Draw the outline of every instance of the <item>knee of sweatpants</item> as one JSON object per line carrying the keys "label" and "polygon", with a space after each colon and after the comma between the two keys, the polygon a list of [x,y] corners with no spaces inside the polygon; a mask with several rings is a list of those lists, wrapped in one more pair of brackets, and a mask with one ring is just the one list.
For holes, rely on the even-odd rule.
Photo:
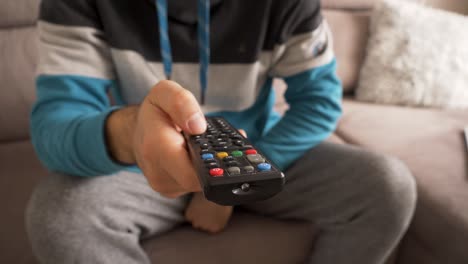
{"label": "knee of sweatpants", "polygon": [[368,172],[367,176],[373,179],[368,179],[370,182],[369,194],[370,204],[373,208],[371,210],[374,218],[382,224],[382,232],[388,231],[389,235],[396,234],[401,234],[407,230],[413,216],[416,204],[417,194],[416,182],[408,167],[399,159],[385,155],[373,154],[368,159],[366,163]]}
{"label": "knee of sweatpants", "polygon": [[36,256],[41,262],[52,263],[63,263],[63,259],[69,259],[73,256],[66,254],[77,254],[85,241],[92,242],[92,235],[97,235],[94,229],[97,223],[98,206],[96,197],[94,197],[92,192],[87,191],[86,185],[86,179],[77,177],[57,174],[52,174],[41,181],[34,191],[29,201],[26,211],[26,228],[33,251]]}

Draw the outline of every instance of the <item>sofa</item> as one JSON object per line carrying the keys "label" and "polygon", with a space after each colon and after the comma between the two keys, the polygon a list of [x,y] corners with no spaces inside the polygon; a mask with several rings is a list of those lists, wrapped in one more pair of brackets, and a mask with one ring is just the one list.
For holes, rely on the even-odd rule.
{"label": "sofa", "polygon": [[[360,69],[365,55],[370,13],[376,0],[322,0],[323,12],[331,27],[335,38],[335,48],[339,63],[339,75],[342,80],[345,97],[343,102],[344,114],[336,131],[329,140],[342,144],[351,144],[397,156],[408,165],[417,181],[419,195],[414,219],[407,233],[389,262],[401,264],[468,264],[468,156],[462,132],[468,121],[468,111],[442,110],[371,104],[359,102],[353,99],[353,92],[357,85]],[[28,138],[28,116],[34,100],[34,72],[37,59],[35,22],[37,18],[39,0],[5,0],[0,2],[0,255],[0,263],[32,264],[36,262],[29,246],[24,226],[24,213],[26,204],[35,185],[49,173],[38,161]],[[303,263],[306,255],[314,248],[312,238],[317,232],[309,224],[301,222],[285,222],[236,211],[227,229],[219,235],[210,235],[191,229],[187,224],[157,238],[141,242],[154,263],[226,263],[267,263],[276,264]],[[468,0],[428,0],[429,5],[463,14],[468,14]],[[277,111],[283,111],[288,107],[280,97],[277,103]],[[279,94],[284,88],[281,82],[276,82]]]}

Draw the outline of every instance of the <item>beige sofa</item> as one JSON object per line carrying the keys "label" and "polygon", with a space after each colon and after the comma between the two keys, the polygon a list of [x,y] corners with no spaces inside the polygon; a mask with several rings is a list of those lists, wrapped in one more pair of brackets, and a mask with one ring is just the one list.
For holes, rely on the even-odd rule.
{"label": "beige sofa", "polygon": [[[344,115],[332,140],[343,143],[357,145],[398,156],[408,164],[418,182],[419,197],[417,209],[412,225],[395,255],[396,262],[400,264],[468,264],[468,190],[467,155],[461,129],[468,124],[468,111],[446,111],[366,104],[357,102],[352,97],[352,90],[356,86],[359,69],[364,56],[369,22],[368,15],[374,3],[370,0],[323,0],[324,13],[332,27],[339,63],[339,72],[348,95],[344,102]],[[3,0],[0,4],[0,206],[0,263],[35,263],[24,230],[24,208],[34,185],[48,174],[36,158],[28,139],[28,114],[34,99],[34,68],[37,57],[35,45],[36,40],[35,23],[38,0]],[[142,242],[155,263],[276,263],[280,264],[301,263],[313,244],[310,240],[314,233],[314,229],[303,223],[281,222],[237,211],[228,229],[220,235],[212,236],[195,231],[187,226],[181,227],[159,238]],[[439,7],[468,15],[468,0],[439,0],[429,2]],[[285,108],[280,100],[277,107]]]}

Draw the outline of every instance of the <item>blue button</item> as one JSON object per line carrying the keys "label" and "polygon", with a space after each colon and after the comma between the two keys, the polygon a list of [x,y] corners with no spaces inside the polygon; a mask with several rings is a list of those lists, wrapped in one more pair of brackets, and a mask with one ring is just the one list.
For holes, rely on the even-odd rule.
{"label": "blue button", "polygon": [[271,170],[271,165],[267,163],[261,163],[257,165],[257,168],[261,171],[267,171]]}
{"label": "blue button", "polygon": [[201,156],[203,160],[209,159],[213,159],[214,158],[213,154],[209,153],[204,153],[206,154],[202,154],[202,156]]}

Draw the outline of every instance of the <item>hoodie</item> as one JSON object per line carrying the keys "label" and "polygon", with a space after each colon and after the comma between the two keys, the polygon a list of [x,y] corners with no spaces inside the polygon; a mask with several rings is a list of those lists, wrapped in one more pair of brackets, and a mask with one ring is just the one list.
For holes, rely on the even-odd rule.
{"label": "hoodie", "polygon": [[[210,45],[211,49],[206,97],[202,108],[206,115],[223,116],[235,126],[246,130],[251,141],[281,169],[286,169],[307,151],[326,139],[335,128],[341,112],[341,85],[336,73],[336,61],[333,51],[333,40],[328,25],[320,13],[320,0],[213,0],[210,5]],[[149,0],[128,1],[124,0],[42,0],[38,25],[40,58],[37,73],[37,99],[31,114],[31,138],[40,160],[51,170],[79,176],[111,175],[119,170],[139,170],[134,166],[120,164],[111,158],[107,150],[104,130],[106,119],[111,112],[126,105],[139,104],[154,84],[166,78],[161,57],[156,6]],[[197,34],[197,1],[168,0],[168,34],[171,42],[173,63],[171,78],[190,91],[200,101],[199,60]],[[273,78],[282,78],[288,87],[284,95],[290,109],[281,118],[273,109],[276,96],[272,88]]]}

